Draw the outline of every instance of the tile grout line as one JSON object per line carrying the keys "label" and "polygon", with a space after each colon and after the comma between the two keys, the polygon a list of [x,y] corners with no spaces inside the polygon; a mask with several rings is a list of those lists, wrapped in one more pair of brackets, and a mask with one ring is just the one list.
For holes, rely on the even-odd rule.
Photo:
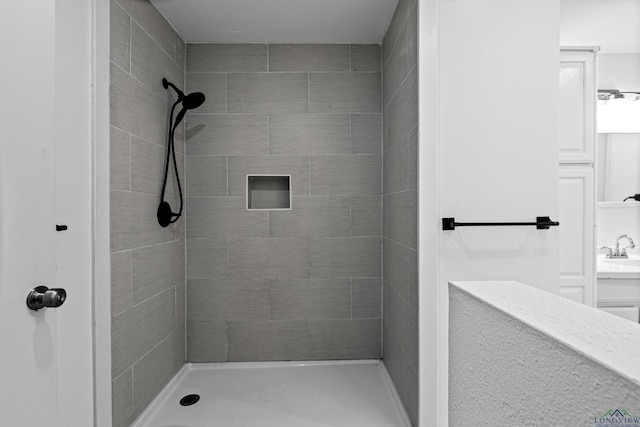
{"label": "tile grout line", "polygon": [[142,361],[142,360],[155,350],[168,339],[169,339],[176,329],[174,324],[174,326],[170,332],[159,341],[150,349],[132,363],[130,366],[132,369],[132,373],[133,373],[135,369],[135,365]]}
{"label": "tile grout line", "polygon": [[268,319],[266,320],[270,321],[274,319],[271,318],[272,313],[271,310],[272,301],[271,296],[272,298],[272,291],[271,293],[272,288],[272,284],[273,280],[271,279],[267,279],[268,283]]}
{"label": "tile grout line", "polygon": [[127,12],[127,16],[129,17],[129,56],[129,74],[131,74],[132,68],[132,56],[133,34],[132,36],[133,30],[133,19]]}
{"label": "tile grout line", "polygon": [[384,175],[384,152],[385,134],[384,130],[385,110],[384,81],[384,73],[385,75],[383,44],[380,47],[380,66],[379,70],[381,87],[380,86],[381,108],[380,157],[381,182],[380,195],[381,193],[380,218],[381,223],[379,232],[380,234],[380,274],[381,278],[380,285],[380,316],[381,320],[380,341],[380,356],[384,358],[384,347],[385,335],[384,337],[385,323],[384,317],[385,315],[384,280],[384,237],[386,213],[385,210]]}
{"label": "tile grout line", "polygon": [[135,414],[135,388],[134,383],[135,385],[134,369],[134,365],[133,363],[130,367],[131,371],[131,409],[133,414]]}
{"label": "tile grout line", "polygon": [[[110,127],[112,127],[126,133],[130,134],[131,137],[135,137],[144,141],[155,145],[161,148],[166,149],[166,145],[161,144],[151,140],[145,137],[125,129],[113,124],[110,124]],[[177,155],[183,155],[186,153],[177,153]],[[113,64],[116,65],[117,67],[117,64]]]}
{"label": "tile grout line", "polygon": [[350,154],[354,154],[353,151],[353,118],[354,114],[349,114],[349,125],[350,129],[349,130]]}
{"label": "tile grout line", "polygon": [[129,277],[130,297],[131,298],[130,305],[125,309],[114,315],[113,312],[111,316],[112,319],[116,316],[125,312],[132,309],[134,307],[133,298],[134,300],[133,291],[133,251],[130,250],[130,252],[128,258],[129,265],[131,273]]}
{"label": "tile grout line", "polygon": [[308,196],[312,196],[311,189],[311,155],[309,155],[307,156],[308,164],[308,183],[307,194]]}
{"label": "tile grout line", "polygon": [[132,188],[132,183],[133,179],[132,174],[132,147],[133,139],[131,133],[127,132],[129,141],[129,165],[128,170],[129,168],[128,175],[128,191],[133,191]]}
{"label": "tile grout line", "polygon": [[383,97],[381,108],[383,110],[390,106],[390,105],[396,97],[403,87],[407,81],[409,77],[414,71],[415,70],[417,74],[417,68],[418,64],[416,63],[407,72],[405,76],[403,78],[401,82],[393,93],[391,97],[389,99],[386,103]]}
{"label": "tile grout line", "polygon": [[307,113],[310,113],[310,72],[307,72]]}
{"label": "tile grout line", "polygon": [[[151,92],[151,95],[162,99],[163,103],[166,101],[162,98],[162,94],[158,92],[152,87],[149,86],[136,77],[136,76],[125,70],[121,66],[114,62],[110,60],[110,64],[120,70],[125,74],[137,84],[139,84],[142,88],[147,89]],[[113,75],[113,73],[110,74]]]}
{"label": "tile grout line", "polygon": [[[185,65],[181,66],[177,61],[177,58],[173,58],[171,54],[164,48],[158,40],[150,34],[142,23],[132,16],[125,10],[130,19],[130,25],[134,23],[142,30],[161,51],[176,65],[182,70],[186,72],[186,54],[185,57]],[[132,49],[132,41],[130,40],[130,54]],[[176,34],[177,37],[181,39],[181,37],[173,30]],[[130,29],[130,39],[132,34],[131,27]],[[185,51],[186,49],[186,42],[185,44]],[[120,7],[124,10],[124,8]]]}
{"label": "tile grout line", "polygon": [[352,320],[354,319],[353,314],[353,277],[350,277],[350,319]]}
{"label": "tile grout line", "polygon": [[354,238],[353,233],[352,225],[353,221],[353,197],[355,196],[349,196],[349,236]]}

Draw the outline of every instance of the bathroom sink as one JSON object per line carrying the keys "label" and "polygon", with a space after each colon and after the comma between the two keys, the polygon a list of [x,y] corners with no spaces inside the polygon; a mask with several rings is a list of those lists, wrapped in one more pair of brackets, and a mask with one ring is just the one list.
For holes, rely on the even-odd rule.
{"label": "bathroom sink", "polygon": [[621,266],[636,267],[640,268],[640,259],[604,259],[599,262]]}
{"label": "bathroom sink", "polygon": [[635,254],[627,258],[614,259],[602,257],[598,257],[597,264],[597,278],[640,278],[640,258]]}

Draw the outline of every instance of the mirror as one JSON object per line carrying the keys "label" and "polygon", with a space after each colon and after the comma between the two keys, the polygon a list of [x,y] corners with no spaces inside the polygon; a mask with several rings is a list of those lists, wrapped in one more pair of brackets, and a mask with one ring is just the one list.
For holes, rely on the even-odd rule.
{"label": "mirror", "polygon": [[[597,179],[597,202],[622,202],[630,196],[640,193],[640,133],[598,133],[597,138],[597,163],[596,167]],[[640,202],[629,198],[625,203],[632,204],[640,204]]]}
{"label": "mirror", "polygon": [[[640,193],[640,97],[633,93],[608,96],[602,91],[640,92],[640,53],[617,52],[613,53],[601,52],[598,58],[598,84],[599,98],[597,106],[597,161],[596,165],[597,185],[597,202],[619,203],[628,197]],[[629,199],[624,203],[631,205],[640,203],[633,199]]]}
{"label": "mirror", "polygon": [[[566,46],[600,46],[600,51],[597,58],[597,91],[608,91],[613,96],[598,96],[596,123],[597,137],[597,162],[595,166],[597,179],[597,202],[602,203],[621,203],[624,198],[640,192],[640,151],[638,147],[640,143],[640,101],[635,93],[640,92],[640,26],[636,24],[640,11],[640,2],[631,0],[561,0],[560,44]],[[629,200],[623,206],[634,204],[640,206],[640,202]]]}
{"label": "mirror", "polygon": [[[625,48],[614,51],[601,51],[598,57],[597,86],[599,93],[597,105],[596,124],[597,131],[596,146],[597,151],[595,167],[597,198],[597,247],[603,245],[614,246],[616,236],[626,234],[637,240],[640,239],[640,202],[628,197],[640,193],[640,101],[636,94],[630,93],[623,96],[613,94],[608,96],[601,91],[640,92],[640,49]],[[640,253],[640,247],[628,251],[631,255]],[[624,15],[618,11],[618,16]]]}

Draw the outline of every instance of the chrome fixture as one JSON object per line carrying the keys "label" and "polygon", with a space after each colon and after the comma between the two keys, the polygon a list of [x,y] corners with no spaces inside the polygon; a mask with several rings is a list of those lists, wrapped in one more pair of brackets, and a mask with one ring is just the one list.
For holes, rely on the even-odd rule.
{"label": "chrome fixture", "polygon": [[[607,249],[606,257],[609,258],[620,259],[624,259],[628,258],[627,249],[631,249],[635,248],[635,244],[633,240],[630,236],[625,234],[618,236],[615,243],[615,247],[605,246],[601,246],[600,249]],[[630,243],[627,247],[620,248],[620,239],[627,239]]]}
{"label": "chrome fixture", "polygon": [[32,289],[28,294],[26,302],[29,309],[37,311],[38,310],[45,307],[60,307],[66,300],[66,290],[59,288],[54,288],[50,289],[45,286],[39,286]]}
{"label": "chrome fixture", "polygon": [[626,91],[615,90],[615,89],[610,90],[606,90],[602,89],[603,90],[598,90],[598,100],[605,101],[616,99],[625,99],[629,100],[634,101],[640,100],[640,92]]}

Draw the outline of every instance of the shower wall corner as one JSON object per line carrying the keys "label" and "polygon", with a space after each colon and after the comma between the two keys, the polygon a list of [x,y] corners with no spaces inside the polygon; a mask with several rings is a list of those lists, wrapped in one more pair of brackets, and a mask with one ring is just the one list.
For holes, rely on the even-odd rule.
{"label": "shower wall corner", "polygon": [[[128,426],[185,363],[185,227],[182,219],[166,228],[160,227],[156,219],[156,210],[159,202],[165,153],[168,112],[176,97],[162,87],[164,77],[184,87],[186,44],[148,0],[130,1],[111,0],[110,17],[111,45],[110,114],[110,173],[112,348],[112,410],[114,426]],[[176,151],[179,169],[184,170],[184,126],[179,126],[176,132]],[[167,196],[173,206],[175,189],[168,185]]]}

